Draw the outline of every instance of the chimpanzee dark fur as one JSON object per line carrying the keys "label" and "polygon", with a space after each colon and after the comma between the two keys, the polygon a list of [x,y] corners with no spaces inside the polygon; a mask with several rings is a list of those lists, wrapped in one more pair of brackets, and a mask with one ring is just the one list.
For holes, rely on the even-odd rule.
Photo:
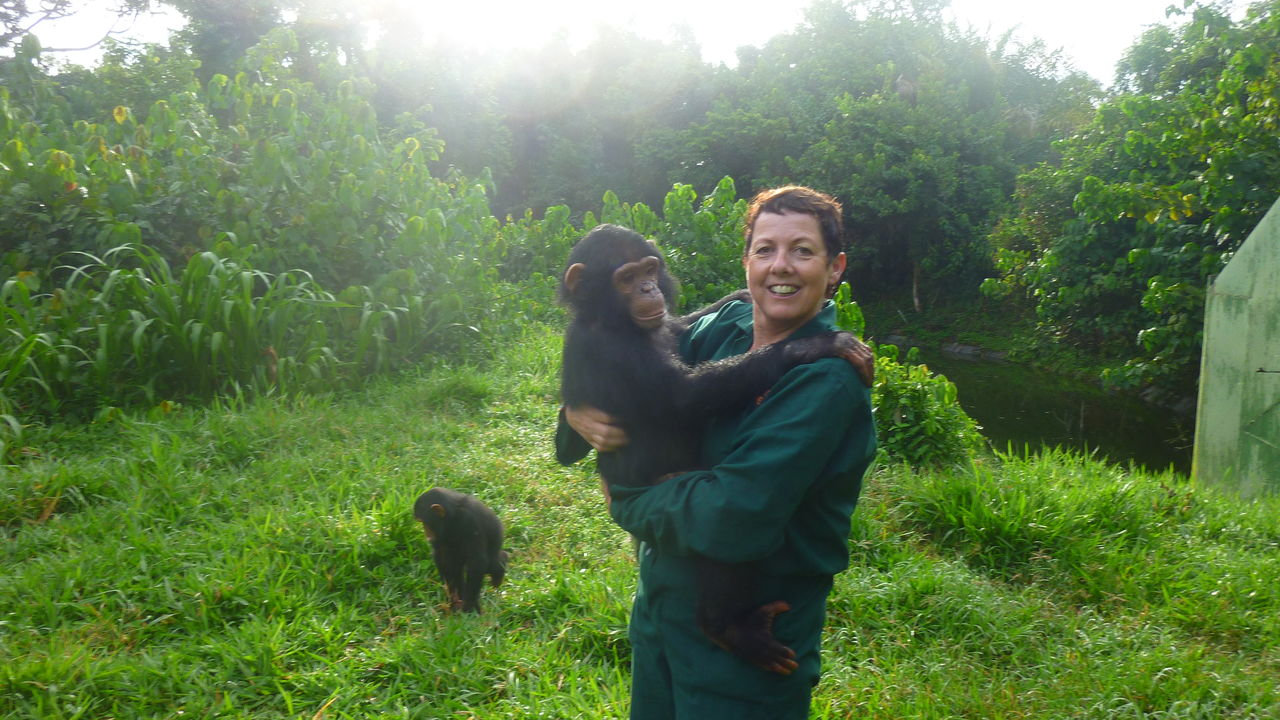
{"label": "chimpanzee dark fur", "polygon": [[504,579],[508,555],[502,548],[504,526],[493,510],[473,496],[450,489],[436,487],[420,495],[414,504],[414,515],[423,525],[426,536],[432,547],[434,561],[448,592],[452,609],[480,613],[479,597],[484,576],[489,574],[492,587],[498,587]]}

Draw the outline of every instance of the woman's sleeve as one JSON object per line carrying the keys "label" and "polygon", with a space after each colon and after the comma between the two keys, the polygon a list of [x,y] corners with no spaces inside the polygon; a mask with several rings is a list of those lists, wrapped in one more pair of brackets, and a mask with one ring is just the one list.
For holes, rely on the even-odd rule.
{"label": "woman's sleeve", "polygon": [[868,452],[873,452],[875,440],[869,393],[844,361],[830,360],[797,367],[784,376],[741,424],[729,454],[711,470],[680,474],[663,483],[647,488],[612,487],[611,513],[618,525],[669,554],[694,553],[725,562],[744,562],[764,557],[782,545],[785,529],[797,507],[820,479],[831,476],[833,459],[847,454],[849,443],[869,443]]}

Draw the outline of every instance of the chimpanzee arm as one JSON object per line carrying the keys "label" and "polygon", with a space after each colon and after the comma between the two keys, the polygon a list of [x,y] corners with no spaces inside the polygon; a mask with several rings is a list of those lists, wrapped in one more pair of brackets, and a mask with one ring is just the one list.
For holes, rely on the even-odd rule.
{"label": "chimpanzee arm", "polygon": [[767,391],[791,368],[823,358],[840,356],[860,344],[852,334],[841,332],[831,332],[794,340],[785,340],[745,354],[694,366],[685,381],[685,386],[673,398],[679,412],[705,418],[740,408],[757,399]]}
{"label": "chimpanzee arm", "polygon": [[689,368],[678,359],[672,349],[674,342],[667,328],[643,334],[628,331],[620,332],[571,325],[566,334],[561,385],[563,402],[570,407],[590,406],[610,415],[627,430],[631,425],[669,422],[687,381]]}
{"label": "chimpanzee arm", "polygon": [[[849,514],[857,497],[861,477],[874,456],[876,444],[869,392],[847,365],[825,362],[802,366],[786,376],[757,410],[747,415],[733,437],[732,450],[711,469],[684,473],[657,485],[632,488],[613,485],[612,516],[625,530],[673,555],[698,554],[723,562],[748,562],[767,556],[785,543],[789,525],[792,532],[847,538]],[[847,560],[843,542],[829,546],[821,572],[838,572]],[[799,527],[793,517],[801,503],[808,508]]]}
{"label": "chimpanzee arm", "polygon": [[680,329],[685,329],[701,318],[717,311],[729,302],[736,301],[751,303],[750,290],[742,289],[729,294],[713,303],[693,312],[674,319]]}

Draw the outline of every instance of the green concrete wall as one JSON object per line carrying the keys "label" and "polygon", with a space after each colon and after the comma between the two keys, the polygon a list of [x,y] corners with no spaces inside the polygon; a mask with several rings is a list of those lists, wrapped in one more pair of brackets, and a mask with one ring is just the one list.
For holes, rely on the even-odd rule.
{"label": "green concrete wall", "polygon": [[1280,491],[1280,201],[1276,202],[1226,267],[1211,283],[1207,297],[1192,475],[1198,480],[1233,487],[1245,496]]}

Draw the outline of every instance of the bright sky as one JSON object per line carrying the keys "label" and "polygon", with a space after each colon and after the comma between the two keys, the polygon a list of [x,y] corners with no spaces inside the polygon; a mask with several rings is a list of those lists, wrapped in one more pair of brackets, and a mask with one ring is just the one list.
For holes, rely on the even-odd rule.
{"label": "bright sky", "polygon": [[[687,25],[697,39],[705,61],[734,63],[737,46],[762,44],[772,36],[790,30],[800,22],[807,2],[784,2],[777,0],[636,0],[628,4],[595,0],[470,0],[428,3],[409,0],[410,7],[422,8],[425,27],[442,29],[455,40],[472,41],[481,46],[533,46],[559,26],[566,26],[575,42],[585,42],[599,22],[625,27],[648,37],[669,37],[677,24]],[[1042,38],[1050,49],[1062,48],[1075,66],[1109,85],[1115,63],[1147,25],[1165,22],[1165,8],[1182,0],[952,0],[948,17],[994,39],[1012,27],[1018,39]],[[89,0],[88,7],[69,20],[36,29],[46,47],[74,47],[93,43],[110,23],[109,0]],[[128,34],[155,41],[164,41],[166,20],[144,19]],[[92,54],[68,55],[73,62],[92,63]],[[1242,13],[1246,0],[1232,0],[1238,15]]]}

